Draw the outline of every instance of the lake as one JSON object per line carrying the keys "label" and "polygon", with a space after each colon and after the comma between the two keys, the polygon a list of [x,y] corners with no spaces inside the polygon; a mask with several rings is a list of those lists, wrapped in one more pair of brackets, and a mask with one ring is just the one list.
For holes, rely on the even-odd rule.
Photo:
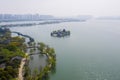
{"label": "lake", "polygon": [[[15,27],[9,28],[13,31],[17,31],[27,35],[29,35],[34,38],[37,42],[43,42],[49,45],[55,49],[57,57],[56,72],[52,74],[50,74],[50,80],[120,80],[120,21],[118,20],[90,20],[86,22],[69,22],[57,24],[38,25],[34,26]],[[53,30],[64,29],[64,28],[71,31],[71,35],[69,37],[59,38],[51,37],[50,34]],[[36,68],[40,66],[39,64],[45,64],[45,59],[41,58],[40,60],[38,55],[37,57],[36,54],[31,62],[30,60],[30,67],[32,68]]]}

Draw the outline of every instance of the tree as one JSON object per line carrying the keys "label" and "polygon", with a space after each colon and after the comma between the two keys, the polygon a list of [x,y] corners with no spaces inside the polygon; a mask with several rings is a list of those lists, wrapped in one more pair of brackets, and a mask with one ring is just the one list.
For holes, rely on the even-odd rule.
{"label": "tree", "polygon": [[11,44],[12,45],[8,45],[6,48],[10,51],[16,51],[17,49],[17,47],[16,46]]}
{"label": "tree", "polygon": [[39,49],[43,54],[43,51],[46,45],[45,44],[41,42],[42,43],[37,43],[40,45]]}

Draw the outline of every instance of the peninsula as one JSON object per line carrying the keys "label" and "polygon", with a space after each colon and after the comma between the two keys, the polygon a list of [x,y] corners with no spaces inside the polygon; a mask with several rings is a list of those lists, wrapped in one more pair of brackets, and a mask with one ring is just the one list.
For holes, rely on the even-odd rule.
{"label": "peninsula", "polygon": [[[21,34],[23,33],[15,32],[11,32],[10,29],[6,28],[0,28],[0,80],[47,80],[49,77],[48,73],[55,69],[56,61],[56,57],[55,53],[54,48],[52,48],[45,44],[41,42],[36,43],[33,38],[27,35]],[[36,71],[39,73],[32,73],[37,75],[31,75],[30,70],[28,66],[30,59],[28,58],[32,55],[35,55],[36,53],[33,51],[38,50],[39,54],[38,52],[37,55],[41,54],[46,56],[47,57],[46,66],[39,71]],[[12,37],[12,33],[14,33],[18,34],[18,36]],[[26,50],[31,48],[35,49],[31,52],[32,51],[26,52],[28,51]],[[26,37],[29,38],[30,41],[26,43],[26,39],[25,39]],[[34,52],[34,54],[32,53]]]}

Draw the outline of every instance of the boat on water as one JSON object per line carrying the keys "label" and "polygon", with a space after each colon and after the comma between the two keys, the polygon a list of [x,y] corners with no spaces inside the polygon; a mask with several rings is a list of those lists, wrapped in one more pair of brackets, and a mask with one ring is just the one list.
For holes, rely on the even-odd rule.
{"label": "boat on water", "polygon": [[62,30],[60,30],[52,31],[51,34],[52,37],[61,37],[70,36],[70,31],[68,31],[64,29]]}

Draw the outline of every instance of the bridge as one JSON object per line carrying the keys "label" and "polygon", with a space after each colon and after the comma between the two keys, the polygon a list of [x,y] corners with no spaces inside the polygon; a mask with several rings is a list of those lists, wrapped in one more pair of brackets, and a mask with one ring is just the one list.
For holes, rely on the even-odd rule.
{"label": "bridge", "polygon": [[37,55],[41,53],[31,53],[27,55],[30,55],[28,56],[33,55]]}

